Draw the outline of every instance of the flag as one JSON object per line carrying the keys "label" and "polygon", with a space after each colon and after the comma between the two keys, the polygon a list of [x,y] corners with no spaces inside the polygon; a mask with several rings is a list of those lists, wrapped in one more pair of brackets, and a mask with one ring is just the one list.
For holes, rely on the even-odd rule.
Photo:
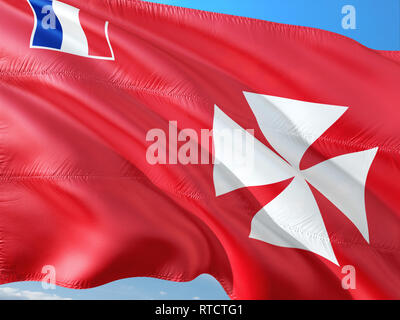
{"label": "flag", "polygon": [[399,102],[400,58],[398,52],[371,50],[350,39],[327,31],[138,1],[2,0],[0,5],[0,283],[48,279],[47,270],[54,270],[56,284],[72,288],[89,288],[127,277],[144,276],[177,281],[190,281],[205,272],[214,276],[233,299],[400,299],[400,182],[400,115]]}

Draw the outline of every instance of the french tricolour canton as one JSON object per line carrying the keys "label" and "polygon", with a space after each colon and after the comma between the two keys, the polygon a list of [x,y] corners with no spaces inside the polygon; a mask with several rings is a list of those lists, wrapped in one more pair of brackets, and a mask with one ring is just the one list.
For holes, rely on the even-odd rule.
{"label": "french tricolour canton", "polygon": [[[105,21],[103,26],[96,25],[92,30],[90,24],[85,24],[85,19],[82,19],[82,14],[79,8],[70,5],[57,0],[27,0],[34,12],[35,20],[34,27],[32,33],[30,46],[33,48],[40,48],[59,51],[89,58],[108,60],[114,60],[114,55],[108,35],[108,28],[109,22]],[[103,36],[103,43],[107,42],[109,52],[109,56],[99,56],[92,54],[94,47],[91,47],[91,34],[95,34]],[[93,39],[93,42],[97,40]]]}

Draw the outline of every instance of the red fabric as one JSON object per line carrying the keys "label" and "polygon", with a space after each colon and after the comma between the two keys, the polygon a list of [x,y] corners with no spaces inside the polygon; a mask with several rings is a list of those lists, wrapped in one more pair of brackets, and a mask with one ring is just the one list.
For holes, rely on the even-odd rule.
{"label": "red fabric", "polygon": [[[0,0],[0,282],[42,280],[42,265],[54,265],[57,273],[57,284],[74,288],[88,288],[126,277],[147,276],[178,281],[188,281],[203,273],[209,273],[217,278],[232,298],[249,299],[341,299],[400,298],[400,107],[400,61],[398,53],[372,51],[350,39],[324,31],[136,1],[120,0],[64,0],[88,15],[109,23],[109,34],[116,61],[96,60],[48,50],[28,48],[33,26],[33,15],[27,1]],[[150,129],[159,128],[168,133],[168,120],[177,121],[179,128],[193,128],[199,135],[202,128],[212,128],[214,103],[244,128],[255,128],[255,137],[267,144],[243,95],[243,91],[253,92],[307,101],[352,107],[313,145],[301,163],[302,169],[340,154],[380,147],[367,179],[366,204],[370,235],[370,245],[336,207],[314,189],[339,265],[351,264],[357,268],[357,289],[343,291],[341,268],[316,254],[302,250],[279,247],[249,238],[250,222],[257,211],[282,191],[288,182],[267,186],[240,189],[219,197],[215,196],[212,175],[213,165],[151,165],[145,160],[146,150],[150,144],[145,138]]]}
{"label": "red fabric", "polygon": [[81,10],[79,13],[79,19],[87,40],[89,50],[88,54],[91,56],[110,57],[111,55],[110,49],[106,39],[105,30],[105,21],[93,15],[88,11]]}

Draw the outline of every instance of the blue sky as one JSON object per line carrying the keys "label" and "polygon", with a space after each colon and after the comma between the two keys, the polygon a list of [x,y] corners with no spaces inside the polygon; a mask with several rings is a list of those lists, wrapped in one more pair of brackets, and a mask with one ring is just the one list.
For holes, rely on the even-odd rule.
{"label": "blue sky", "polygon": [[[245,16],[277,22],[314,27],[336,32],[352,38],[371,48],[385,50],[400,50],[400,1],[396,0],[276,0],[249,0],[243,1],[221,0],[155,0],[155,2],[230,14]],[[80,299],[228,299],[228,297],[215,279],[207,275],[201,275],[195,280],[185,283],[180,283],[148,278],[133,278],[116,281],[93,289],[79,290],[68,289],[60,287],[44,290],[40,282],[22,282],[0,285],[0,299],[57,299],[61,298]],[[342,16],[341,11],[342,7],[349,4],[356,8],[356,29],[343,29],[341,25]]]}
{"label": "blue sky", "polygon": [[181,283],[144,277],[124,279],[113,282],[96,288],[80,290],[64,288],[57,286],[53,289],[43,289],[41,282],[21,282],[6,284],[0,286],[0,300],[5,299],[19,299],[23,300],[38,299],[44,300],[49,299],[77,299],[81,300],[90,299],[116,299],[120,300],[131,299],[143,300],[158,299],[183,299],[187,300],[208,299],[230,299],[216,280],[209,275],[203,274],[191,282]]}

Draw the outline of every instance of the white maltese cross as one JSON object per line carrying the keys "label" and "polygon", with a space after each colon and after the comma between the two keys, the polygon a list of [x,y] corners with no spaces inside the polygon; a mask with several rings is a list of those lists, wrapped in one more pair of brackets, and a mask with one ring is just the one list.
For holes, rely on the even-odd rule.
{"label": "white maltese cross", "polygon": [[[307,149],[333,124],[343,115],[347,107],[313,103],[266,95],[243,92],[262,132],[269,143],[282,158],[242,128],[216,106],[214,114],[213,135],[216,163],[214,167],[213,176],[215,191],[217,196],[245,187],[271,184],[293,178],[289,185],[276,197],[255,214],[251,223],[250,238],[257,239],[277,246],[304,249],[317,254],[339,265],[333,250],[332,245],[316,201],[308,184],[312,185],[337,207],[356,227],[369,244],[369,234],[365,203],[365,186],[368,173],[378,148],[345,154],[324,161],[304,170],[299,169],[300,162]],[[241,130],[244,136],[252,140],[254,153],[246,166],[235,163],[233,155],[226,156],[226,145],[219,133],[228,130]],[[230,143],[233,145],[243,143],[237,135]]]}

